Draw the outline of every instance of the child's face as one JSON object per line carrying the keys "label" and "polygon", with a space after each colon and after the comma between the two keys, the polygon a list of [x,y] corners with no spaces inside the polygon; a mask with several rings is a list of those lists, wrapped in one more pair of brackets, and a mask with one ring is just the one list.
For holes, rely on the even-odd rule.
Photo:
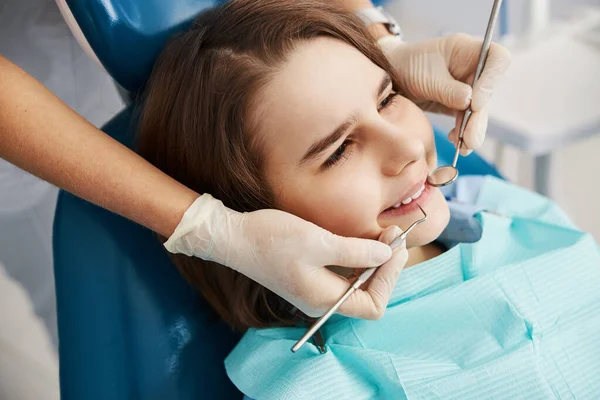
{"label": "child's face", "polygon": [[[404,230],[422,215],[414,202],[393,209],[399,203],[421,190],[428,174],[436,165],[436,154],[432,127],[423,112],[407,99],[393,95],[392,86],[386,73],[353,47],[334,39],[318,38],[298,45],[281,68],[257,97],[253,111],[257,142],[262,151],[267,180],[274,193],[278,208],[287,211],[340,235],[370,238],[376,238],[386,226],[397,225]],[[428,214],[428,220],[413,231],[408,239],[408,247],[423,245],[435,240],[447,224],[449,216],[447,204],[439,189],[428,186],[416,200]]]}

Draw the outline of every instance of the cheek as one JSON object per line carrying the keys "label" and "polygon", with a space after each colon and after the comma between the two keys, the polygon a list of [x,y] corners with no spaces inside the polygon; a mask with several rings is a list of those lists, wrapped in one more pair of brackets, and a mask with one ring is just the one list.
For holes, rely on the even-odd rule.
{"label": "cheek", "polygon": [[437,152],[435,144],[435,138],[433,129],[428,120],[427,122],[430,128],[427,132],[427,136],[424,139],[425,146],[426,150],[426,159],[428,167],[430,172],[434,170],[437,166]]}
{"label": "cheek", "polygon": [[277,207],[324,228],[337,235],[356,237],[376,238],[380,230],[374,217],[378,215],[381,203],[380,194],[380,180],[376,179],[364,168],[359,171],[343,171],[344,165],[331,167],[335,170],[327,171],[316,178],[308,179],[304,183],[302,179],[295,178],[292,185],[286,183],[276,194]]}

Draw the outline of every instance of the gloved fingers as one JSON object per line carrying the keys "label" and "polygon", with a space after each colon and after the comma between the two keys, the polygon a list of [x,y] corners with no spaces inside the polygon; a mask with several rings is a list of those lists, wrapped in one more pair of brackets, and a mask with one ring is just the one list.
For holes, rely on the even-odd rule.
{"label": "gloved fingers", "polygon": [[472,88],[468,85],[455,79],[448,74],[443,74],[447,76],[438,78],[438,80],[435,84],[435,88],[432,92],[433,95],[431,100],[435,101],[451,109],[458,110],[465,110],[471,102],[472,92]]}
{"label": "gloved fingers", "polygon": [[390,246],[383,243],[373,240],[354,238],[349,238],[331,234],[328,235],[329,247],[333,249],[333,255],[327,259],[323,260],[324,265],[333,265],[350,268],[364,268],[377,267],[388,261],[392,257],[392,252]]}
{"label": "gloved fingers", "polygon": [[436,103],[453,110],[464,110],[470,104],[472,89],[469,85],[454,78],[449,71],[446,57],[443,53],[443,49],[438,49],[438,39],[421,44],[398,46],[393,51],[399,61],[395,66],[398,70],[401,80],[402,89],[406,91],[409,98],[417,103],[424,103],[426,111],[433,111],[429,102]]}
{"label": "gloved fingers", "polygon": [[[395,239],[402,234],[402,230],[397,226],[389,226],[379,235],[378,241],[390,245],[393,241]],[[353,283],[365,270],[365,268],[356,268],[348,278]]]}
{"label": "gloved fingers", "polygon": [[[404,244],[394,251],[391,259],[376,270],[369,280],[342,305],[339,312],[345,315],[370,319],[376,319],[381,317],[389,301],[393,288],[401,270],[407,261],[403,258],[406,252]],[[378,239],[380,242],[390,245],[403,231],[397,226],[389,226],[380,235]]]}
{"label": "gloved fingers", "polygon": [[457,110],[448,107],[439,103],[431,101],[416,101],[415,104],[424,111],[434,113],[441,114],[453,117],[457,116]]}
{"label": "gloved fingers", "polygon": [[[389,261],[392,256],[392,251],[389,245],[378,241],[338,236],[315,226],[320,232],[314,232],[307,238],[311,239],[306,251],[297,255],[302,259],[295,267],[288,269],[285,275],[288,284],[282,290],[273,290],[295,305],[308,316],[317,317],[321,315],[338,300],[350,285],[351,281],[329,270],[324,266],[331,265],[349,268],[355,268],[362,269],[379,266]],[[373,306],[366,302],[364,305],[357,304],[349,309],[353,316],[365,318],[366,316],[373,315]]]}
{"label": "gloved fingers", "polygon": [[[391,245],[394,240],[400,236],[403,232],[401,228],[397,226],[393,225],[394,226],[389,226],[382,232],[378,238],[378,242],[379,241],[388,245]],[[363,285],[363,289],[367,287],[374,278],[375,274],[373,274],[367,281],[365,285]],[[405,248],[406,244],[404,240],[399,246],[401,248]],[[392,257],[394,257],[394,251]]]}
{"label": "gloved fingers", "polygon": [[449,72],[446,64],[440,61],[439,65],[433,64],[430,67],[431,69],[426,77],[422,76],[417,76],[424,80],[415,87],[420,88],[419,93],[415,93],[420,99],[429,100],[453,110],[464,110],[469,106],[472,96],[472,90],[471,86],[454,78]]}
{"label": "gloved fingers", "polygon": [[396,238],[402,234],[402,230],[397,226],[393,225],[384,229],[384,230],[380,235],[377,240],[385,244],[390,245]]}
{"label": "gloved fingers", "polygon": [[[456,126],[452,129],[448,135],[448,139],[452,144],[453,142],[455,149],[458,145],[458,140],[460,128],[464,117],[464,113],[462,112],[457,114],[456,119]],[[471,154],[473,150],[468,147],[464,140],[464,135],[463,138],[463,143],[460,150],[459,154],[462,156],[467,156]]]}
{"label": "gloved fingers", "polygon": [[511,63],[511,54],[508,49],[503,46],[496,43],[492,43],[487,57],[485,66],[479,79],[474,86],[471,107],[474,112],[478,112],[484,109],[487,105],[495,88],[506,73]]}
{"label": "gloved fingers", "polygon": [[354,292],[339,309],[338,312],[344,315],[352,317],[368,319],[378,319],[382,317],[389,302],[393,290],[400,274],[408,259],[408,253],[404,245],[394,249],[391,259],[376,270],[370,280],[363,285],[363,287]]}
{"label": "gloved fingers", "polygon": [[473,150],[479,148],[483,143],[485,139],[488,123],[488,108],[483,108],[477,112],[473,112],[470,117],[465,129],[464,137],[464,141],[468,149],[472,149]]}
{"label": "gloved fingers", "polygon": [[[317,318],[323,315],[329,308],[335,304],[351,285],[351,281],[324,267],[316,269],[309,269],[300,275],[296,274],[296,280],[292,275],[290,285],[281,293],[275,292],[294,305],[305,314],[310,317]],[[359,308],[355,310],[355,314],[360,315],[362,310]]]}
{"label": "gloved fingers", "polygon": [[[469,155],[472,151],[480,147],[484,143],[488,122],[488,112],[486,108],[478,112],[473,112],[470,117],[465,128],[465,131],[463,135],[463,144],[460,153],[463,157]],[[458,142],[459,131],[463,121],[464,113],[460,113],[460,115],[457,115],[455,128],[449,133],[448,138],[456,147]]]}

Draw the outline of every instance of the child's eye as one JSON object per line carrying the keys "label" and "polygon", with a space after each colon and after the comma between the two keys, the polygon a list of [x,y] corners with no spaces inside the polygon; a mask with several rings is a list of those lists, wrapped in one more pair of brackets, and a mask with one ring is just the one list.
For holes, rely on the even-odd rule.
{"label": "child's eye", "polygon": [[348,158],[348,147],[353,143],[349,140],[345,140],[336,150],[324,163],[321,168],[326,169],[338,163],[344,159]]}
{"label": "child's eye", "polygon": [[[348,147],[352,142],[349,140],[345,140],[327,160],[323,164],[321,168],[325,170],[345,159],[348,157]],[[378,107],[378,111],[380,111],[392,104],[394,99],[398,94],[397,92],[392,92],[382,100]]]}
{"label": "child's eye", "polygon": [[378,111],[380,111],[384,109],[393,103],[394,98],[400,93],[397,92],[391,92],[387,97],[382,100],[378,107]]}

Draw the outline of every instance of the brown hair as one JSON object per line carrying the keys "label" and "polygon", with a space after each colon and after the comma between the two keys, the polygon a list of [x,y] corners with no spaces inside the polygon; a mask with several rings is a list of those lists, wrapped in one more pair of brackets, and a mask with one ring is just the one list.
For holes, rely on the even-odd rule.
{"label": "brown hair", "polygon": [[[243,212],[274,207],[273,196],[262,175],[260,151],[252,140],[248,115],[252,99],[299,42],[325,36],[346,42],[359,50],[374,63],[388,72],[398,87],[391,67],[375,42],[358,18],[325,0],[233,0],[201,15],[187,32],[171,40],[161,54],[155,66],[145,94],[139,128],[138,147],[140,154],[164,172],[199,193],[210,193],[232,209]],[[196,258],[176,254],[172,259],[179,271],[207,300],[221,318],[235,329],[243,331],[250,327],[284,326],[298,323],[298,317],[291,305],[264,287],[233,270]]]}

